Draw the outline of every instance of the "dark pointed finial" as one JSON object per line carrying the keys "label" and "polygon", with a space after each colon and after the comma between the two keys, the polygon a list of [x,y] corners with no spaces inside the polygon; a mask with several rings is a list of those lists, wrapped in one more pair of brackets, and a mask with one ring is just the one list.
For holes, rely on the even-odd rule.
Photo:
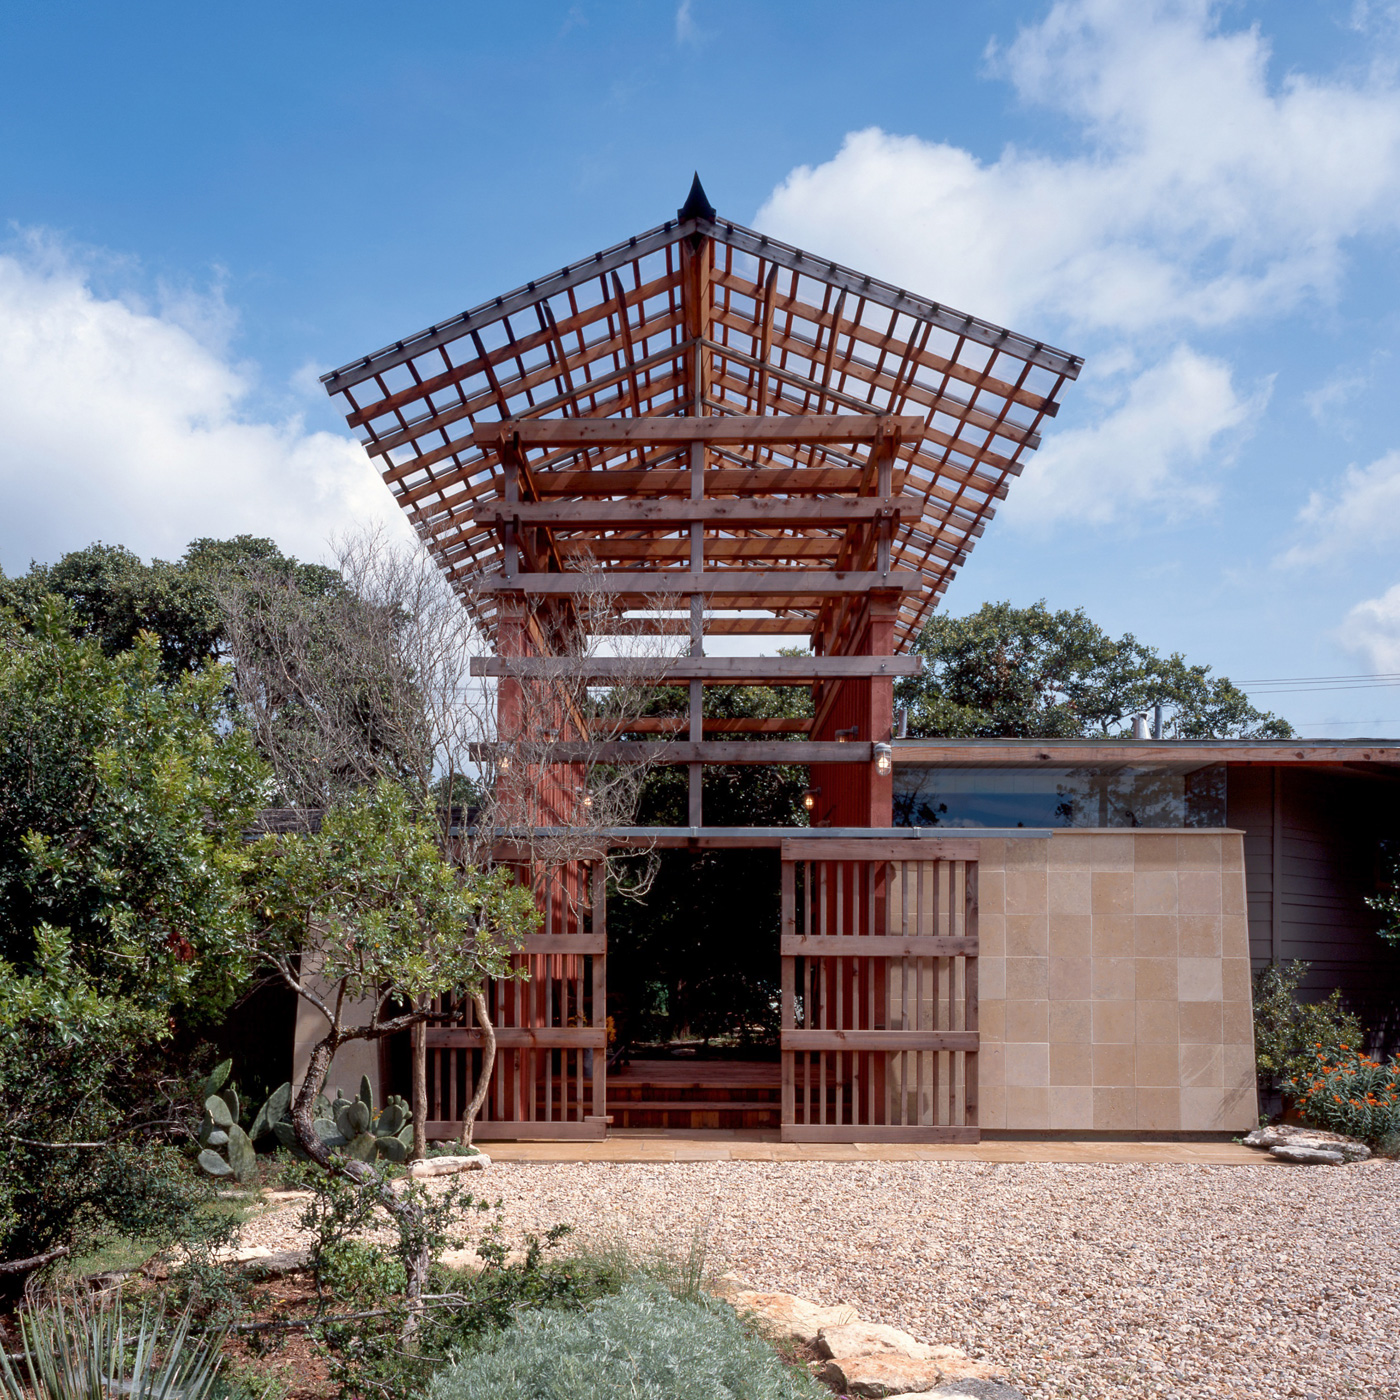
{"label": "dark pointed finial", "polygon": [[678,219],[683,222],[689,219],[697,218],[713,222],[717,211],[709,202],[697,172],[694,176],[692,185],[686,201],[678,211]]}

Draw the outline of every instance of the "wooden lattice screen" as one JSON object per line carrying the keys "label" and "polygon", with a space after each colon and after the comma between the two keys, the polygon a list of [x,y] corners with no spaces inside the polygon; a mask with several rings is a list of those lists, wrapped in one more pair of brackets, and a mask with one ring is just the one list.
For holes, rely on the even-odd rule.
{"label": "wooden lattice screen", "polygon": [[911,841],[834,840],[785,840],[782,849],[782,1133],[784,1140],[977,1142],[977,842],[921,840],[911,855]]}
{"label": "wooden lattice screen", "polygon": [[[528,979],[502,978],[488,986],[488,1007],[496,1030],[497,1056],[491,1087],[476,1126],[477,1138],[589,1138],[606,1136],[606,955],[605,888],[602,863],[572,863],[538,875],[537,891],[544,920],[543,932],[527,939],[512,965],[528,970]],[[469,999],[455,995],[439,999],[426,1029],[429,1138],[458,1137],[462,1115],[480,1070],[482,1037]]]}

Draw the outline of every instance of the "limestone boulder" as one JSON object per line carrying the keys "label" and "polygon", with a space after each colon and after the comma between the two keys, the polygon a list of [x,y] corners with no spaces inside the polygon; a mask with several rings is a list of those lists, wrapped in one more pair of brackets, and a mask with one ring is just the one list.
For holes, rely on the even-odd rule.
{"label": "limestone boulder", "polygon": [[823,1327],[816,1338],[816,1349],[822,1358],[839,1360],[851,1358],[884,1355],[902,1356],[913,1360],[929,1360],[936,1349],[920,1342],[908,1333],[887,1325],[856,1321],[839,1325]]}
{"label": "limestone boulder", "polygon": [[925,1393],[929,1400],[1027,1400],[1021,1391],[1001,1381],[984,1379],[953,1380],[939,1385],[933,1391]]}
{"label": "limestone boulder", "polygon": [[822,1306],[788,1293],[738,1290],[728,1299],[737,1311],[752,1313],[768,1324],[774,1333],[812,1345],[824,1328],[840,1326],[858,1321],[856,1310],[846,1305]]}
{"label": "limestone boulder", "polygon": [[421,1179],[448,1176],[463,1172],[484,1170],[490,1166],[491,1159],[486,1153],[479,1152],[469,1155],[437,1156],[409,1163],[410,1176]]}
{"label": "limestone boulder", "polygon": [[[1339,1153],[1345,1163],[1363,1161],[1371,1158],[1372,1152],[1362,1141],[1325,1130],[1305,1128],[1289,1124],[1278,1124],[1254,1130],[1245,1136],[1243,1144],[1278,1155],[1276,1149],[1285,1147]],[[1281,1155],[1280,1160],[1304,1160]]]}
{"label": "limestone boulder", "polygon": [[921,1359],[888,1353],[827,1360],[818,1377],[840,1394],[871,1400],[882,1400],[886,1397],[926,1393],[945,1383],[993,1379],[995,1369],[985,1363],[973,1361],[955,1347],[926,1348],[938,1354]]}
{"label": "limestone boulder", "polygon": [[1288,1144],[1280,1145],[1270,1149],[1270,1155],[1277,1160],[1304,1165],[1343,1165],[1347,1160],[1342,1153],[1327,1146],[1295,1142]]}

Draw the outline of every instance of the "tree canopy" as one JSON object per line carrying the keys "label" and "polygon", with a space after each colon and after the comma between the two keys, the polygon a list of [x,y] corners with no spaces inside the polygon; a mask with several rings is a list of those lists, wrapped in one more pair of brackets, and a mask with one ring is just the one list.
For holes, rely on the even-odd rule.
{"label": "tree canopy", "polygon": [[1286,720],[1255,708],[1243,691],[1205,665],[1190,665],[1180,653],[1161,654],[1129,633],[1115,640],[1080,609],[1052,611],[1043,601],[1022,609],[1007,602],[988,603],[966,617],[933,616],[912,650],[926,661],[923,675],[898,682],[895,702],[908,708],[910,736],[970,738],[1015,737],[1038,738],[1118,737],[1130,732],[1132,717],[1160,703],[1165,708],[1170,738],[1290,738],[1294,732]]}

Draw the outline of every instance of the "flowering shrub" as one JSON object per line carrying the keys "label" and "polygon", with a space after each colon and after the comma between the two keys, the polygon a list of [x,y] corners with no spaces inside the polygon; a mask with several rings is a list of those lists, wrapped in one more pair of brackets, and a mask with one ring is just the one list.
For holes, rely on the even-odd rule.
{"label": "flowering shrub", "polygon": [[1312,1063],[1285,1082],[1285,1090],[1290,1093],[1305,1120],[1315,1126],[1376,1143],[1400,1133],[1400,1059],[1393,1059],[1386,1065],[1343,1043],[1332,1051],[1319,1042],[1314,1048]]}

